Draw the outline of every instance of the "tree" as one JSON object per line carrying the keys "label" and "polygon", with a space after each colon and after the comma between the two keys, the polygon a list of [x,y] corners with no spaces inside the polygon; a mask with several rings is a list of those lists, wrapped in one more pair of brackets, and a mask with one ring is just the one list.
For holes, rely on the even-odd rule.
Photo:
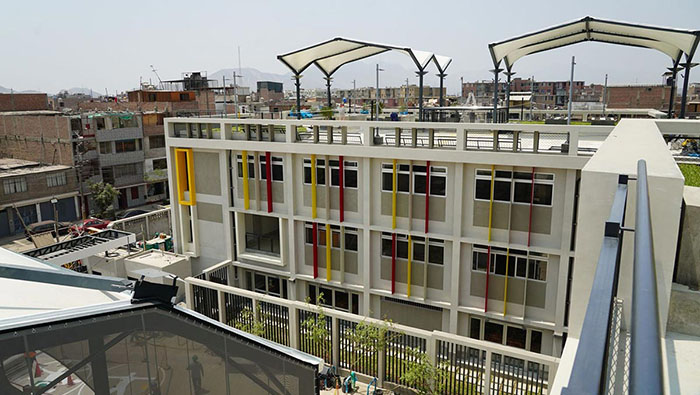
{"label": "tree", "polygon": [[320,110],[321,115],[325,118],[329,120],[332,120],[333,118],[334,112],[333,108],[329,107],[322,107]]}
{"label": "tree", "polygon": [[265,313],[263,313],[259,302],[255,302],[255,308],[257,312],[257,320],[253,311],[253,310],[248,307],[243,308],[240,312],[234,325],[235,328],[263,338],[266,331],[266,319]]}
{"label": "tree", "polygon": [[422,395],[435,395],[445,393],[446,382],[448,367],[444,366],[435,366],[431,361],[426,353],[417,348],[409,348],[406,353],[406,357],[403,362],[405,365],[405,369],[401,379],[407,386],[414,388]]}
{"label": "tree", "polygon": [[[321,306],[321,304],[324,300],[322,292],[317,298],[316,303],[318,313],[310,313],[301,323],[301,328],[305,337],[313,344],[317,346],[320,354],[319,356],[323,358],[328,362],[331,362],[331,342],[330,344],[331,334],[327,324],[327,317],[324,310]],[[306,300],[307,305],[310,305],[310,300],[308,297]]]}
{"label": "tree", "polygon": [[112,207],[114,201],[121,193],[110,184],[102,182],[89,184],[89,189],[92,195],[92,198],[97,206],[98,210],[98,216],[103,217],[108,208]]}
{"label": "tree", "polygon": [[[367,357],[386,350],[390,343],[396,338],[403,334],[393,331],[393,322],[390,320],[383,320],[381,324],[368,321],[364,318],[350,331],[346,335],[351,347],[351,360],[350,365],[351,369],[355,370],[359,361]],[[377,366],[372,367],[372,369],[376,371]]]}

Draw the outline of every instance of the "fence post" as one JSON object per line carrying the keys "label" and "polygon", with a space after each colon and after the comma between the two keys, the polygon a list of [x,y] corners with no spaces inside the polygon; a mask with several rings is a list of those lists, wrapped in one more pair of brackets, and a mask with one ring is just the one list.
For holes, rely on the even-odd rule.
{"label": "fence post", "polygon": [[492,353],[490,350],[486,350],[486,359],[484,367],[484,379],[483,390],[484,388],[483,394],[491,394],[491,389],[490,385],[491,383],[491,373],[492,357]]}
{"label": "fence post", "polygon": [[296,125],[291,125],[287,124],[289,125],[285,125],[285,137],[286,143],[292,143],[296,141]]}
{"label": "fence post", "polygon": [[347,145],[347,126],[341,126],[341,144],[343,145]]}
{"label": "fence post", "polygon": [[579,136],[579,132],[577,131],[569,131],[568,151],[568,155],[571,156],[577,156],[578,154]]}
{"label": "fence post", "polygon": [[219,315],[219,318],[218,318],[221,323],[227,324],[226,321],[225,297],[225,293],[221,290],[217,290],[218,305],[219,307],[218,311]]}
{"label": "fence post", "polygon": [[539,149],[539,144],[540,132],[536,131],[533,134],[533,153],[537,153]]}
{"label": "fence post", "polygon": [[378,356],[377,375],[378,381],[378,385],[380,386],[384,386],[386,367],[385,369],[386,363],[386,349],[385,349],[378,353]]}
{"label": "fence post", "polygon": [[194,310],[193,305],[194,305],[193,300],[193,285],[189,282],[185,281],[185,295],[186,307],[191,310]]}
{"label": "fence post", "polygon": [[145,222],[146,234],[144,238],[148,240],[151,236],[150,229],[149,223],[150,225],[150,215],[149,215],[145,217]]}
{"label": "fence post", "polygon": [[429,129],[429,136],[428,148],[433,149],[434,147],[434,138],[435,130],[433,129]]}
{"label": "fence post", "polygon": [[417,128],[412,128],[411,131],[412,147],[415,148],[417,147],[418,132]]}
{"label": "fence post", "polygon": [[331,334],[332,344],[332,362],[334,366],[339,369],[340,367],[340,335],[338,318],[334,316],[331,316],[332,322]]}
{"label": "fence post", "polygon": [[296,307],[292,305],[288,306],[289,316],[289,344],[291,348],[299,350],[299,328],[298,311]]}
{"label": "fence post", "polygon": [[499,131],[497,130],[493,130],[492,132],[493,136],[492,139],[493,141],[492,146],[492,150],[494,151],[498,151],[499,149]]}
{"label": "fence post", "polygon": [[395,141],[395,147],[400,147],[401,145],[401,128],[397,127],[396,129],[395,127],[395,137],[394,135]]}
{"label": "fence post", "polygon": [[463,129],[456,129],[456,142],[455,140],[456,145],[455,149],[458,151],[464,151],[466,147],[466,129],[461,128]]}

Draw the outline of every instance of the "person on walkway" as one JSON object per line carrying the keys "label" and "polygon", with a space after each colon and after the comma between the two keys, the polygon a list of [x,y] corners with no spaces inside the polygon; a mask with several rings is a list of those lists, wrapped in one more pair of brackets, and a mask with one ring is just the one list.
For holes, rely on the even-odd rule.
{"label": "person on walkway", "polygon": [[199,394],[203,393],[202,384],[202,379],[204,375],[203,365],[198,361],[198,355],[193,355],[187,369],[190,373],[195,394]]}

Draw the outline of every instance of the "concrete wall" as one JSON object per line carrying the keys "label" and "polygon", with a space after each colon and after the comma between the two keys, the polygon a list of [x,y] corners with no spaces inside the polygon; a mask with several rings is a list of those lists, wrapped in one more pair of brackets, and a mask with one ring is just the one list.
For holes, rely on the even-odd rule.
{"label": "concrete wall", "polygon": [[0,113],[0,157],[14,158],[35,161],[48,164],[60,164],[73,166],[73,153],[71,139],[70,118],[62,116],[57,113],[48,113],[44,115],[14,115],[10,113]]}
{"label": "concrete wall", "polygon": [[678,265],[676,275],[675,282],[688,286],[691,290],[698,290],[700,286],[700,244],[700,188],[697,187],[685,186],[683,196],[685,204],[683,221],[681,230],[680,247],[678,258]]}

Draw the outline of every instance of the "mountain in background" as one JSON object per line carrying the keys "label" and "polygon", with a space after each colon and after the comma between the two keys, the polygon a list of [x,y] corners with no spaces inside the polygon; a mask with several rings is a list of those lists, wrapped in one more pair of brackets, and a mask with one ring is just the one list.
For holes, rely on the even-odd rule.
{"label": "mountain in background", "polygon": [[[376,86],[376,63],[360,61],[344,65],[333,75],[332,88],[349,89],[353,87],[353,79],[357,88]],[[408,64],[383,62],[379,65],[384,70],[380,75],[380,87],[396,87],[405,85],[407,77],[410,85],[419,84],[415,73]],[[289,72],[282,74],[264,72],[254,68],[242,68],[240,73],[244,76],[238,86],[249,86],[253,92],[257,89],[257,81],[268,81],[283,82],[285,91],[294,89],[293,73]],[[302,73],[301,85],[303,89],[322,89],[326,87],[324,76],[315,66],[311,66]],[[234,70],[238,73],[238,69],[227,68],[208,75],[208,78],[218,81],[217,86],[221,86],[223,76],[226,76],[227,86],[232,82]],[[431,79],[432,76],[426,76],[425,85],[437,86],[438,82]],[[456,87],[460,83],[457,79]]]}

